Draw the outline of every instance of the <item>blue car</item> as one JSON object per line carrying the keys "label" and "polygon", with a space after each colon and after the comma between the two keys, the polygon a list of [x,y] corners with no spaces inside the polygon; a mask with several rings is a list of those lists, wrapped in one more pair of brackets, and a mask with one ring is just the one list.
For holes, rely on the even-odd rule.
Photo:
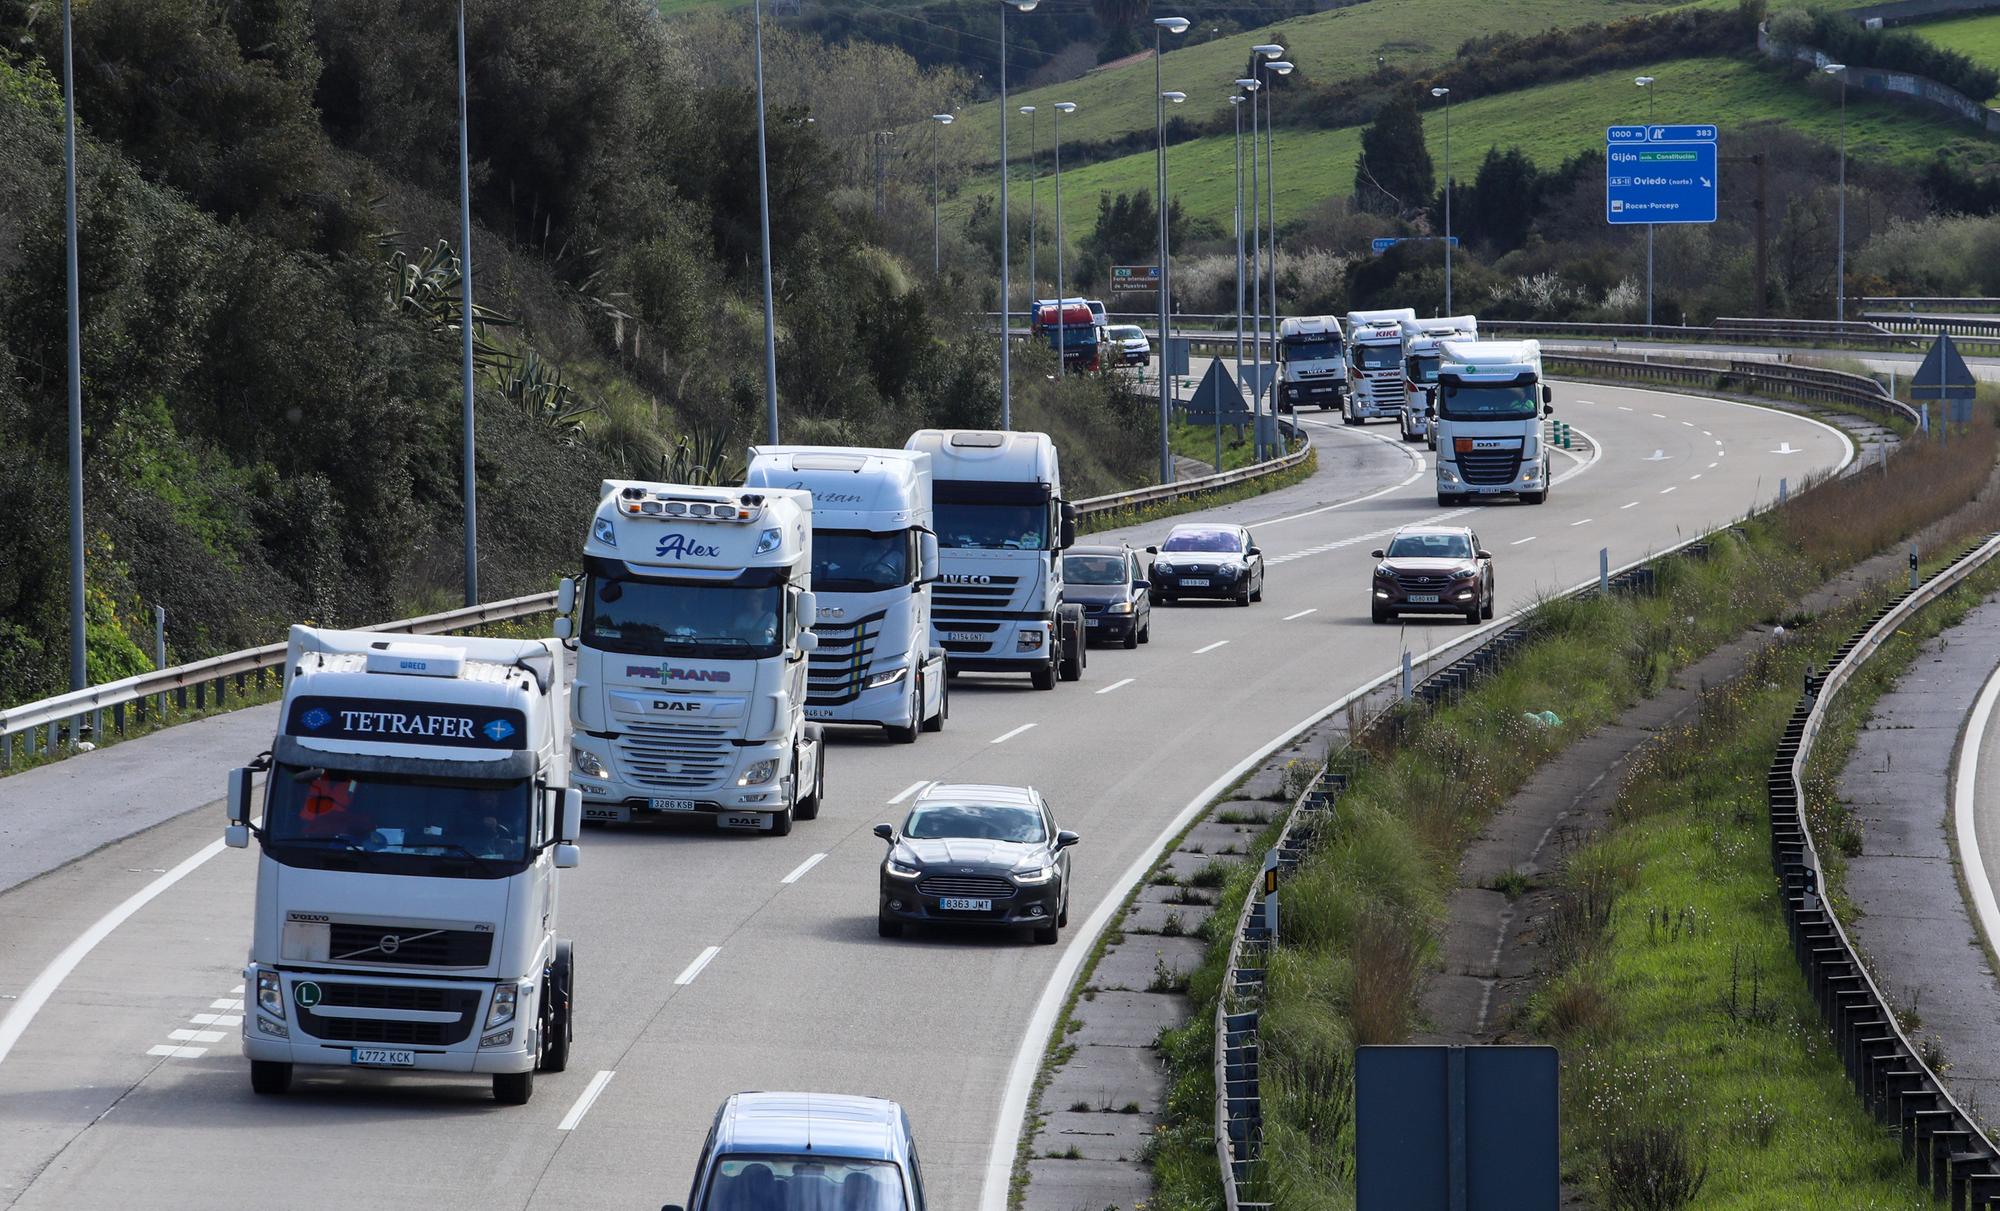
{"label": "blue car", "polygon": [[867,1096],[796,1092],[746,1092],[733,1095],[721,1105],[697,1165],[686,1208],[668,1205],[661,1211],[791,1211],[795,1208],[836,1208],[840,1211],[912,1211],[925,1206],[920,1169],[907,1115],[896,1102]]}

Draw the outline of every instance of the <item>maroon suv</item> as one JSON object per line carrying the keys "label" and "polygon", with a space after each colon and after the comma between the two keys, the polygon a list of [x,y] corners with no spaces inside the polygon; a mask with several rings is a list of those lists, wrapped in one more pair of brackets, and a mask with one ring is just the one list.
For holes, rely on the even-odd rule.
{"label": "maroon suv", "polygon": [[1371,613],[1373,623],[1383,623],[1399,613],[1460,614],[1471,624],[1494,617],[1495,593],[1492,559],[1469,526],[1410,526],[1397,531],[1386,548],[1370,553],[1379,562],[1372,572]]}

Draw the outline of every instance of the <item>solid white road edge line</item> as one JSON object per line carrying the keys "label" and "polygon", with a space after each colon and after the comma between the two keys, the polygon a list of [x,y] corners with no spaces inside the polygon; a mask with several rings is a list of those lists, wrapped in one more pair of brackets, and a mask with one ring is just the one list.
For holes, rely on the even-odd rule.
{"label": "solid white road edge line", "polygon": [[615,1070],[600,1070],[590,1081],[558,1125],[557,1131],[573,1131],[601,1094],[611,1078],[615,1075]]}
{"label": "solid white road edge line", "polygon": [[1035,727],[1036,723],[1031,722],[1015,728],[991,740],[989,744],[1000,744]]}
{"label": "solid white road edge line", "polygon": [[1424,476],[1428,469],[1424,458],[1401,442],[1369,433],[1365,430],[1354,431],[1344,427],[1337,428],[1324,422],[1302,422],[1315,424],[1329,433],[1374,440],[1397,449],[1415,464],[1415,468],[1405,480],[1372,493],[1293,515],[1251,522],[1249,524],[1260,527],[1280,524],[1315,516],[1375,499],[1403,489]]}
{"label": "solid white road edge line", "polygon": [[[1197,794],[1115,881],[1065,947],[1029,1020],[1009,1070],[979,1203],[980,1211],[1005,1211],[1029,1095],[1063,1003],[1087,954],[1124,900],[1157,859],[1167,843],[1185,829],[1215,797],[1255,765],[1346,705],[1400,676],[1400,668],[1393,668],[1300,722],[1250,754]],[[1511,624],[1519,614],[1510,614],[1412,659],[1425,662],[1465,639]],[[1846,434],[1826,423],[1789,413],[1791,417],[1833,433],[1843,443],[1844,457],[1835,472],[1853,462],[1855,447]],[[1700,396],[1687,398],[1747,408],[1758,406]],[[1597,582],[1594,577],[1570,587],[1575,590]]]}
{"label": "solid white road edge line", "polygon": [[720,947],[713,945],[703,950],[674,980],[675,986],[684,986],[690,984],[713,959],[719,953]]}
{"label": "solid white road edge line", "polygon": [[1293,614],[1288,615],[1281,619],[1283,621],[1291,621],[1311,614],[1317,612],[1317,607],[1312,607],[1297,612]]}
{"label": "solid white road edge line", "polygon": [[1210,644],[1196,650],[1191,654],[1204,654],[1224,646],[1231,641],[1225,639]]}
{"label": "solid white road edge line", "polygon": [[814,854],[781,879],[781,883],[787,885],[795,883],[804,875],[828,856],[825,852]]}
{"label": "solid white road edge line", "polygon": [[1974,916],[1989,948],[2000,941],[2000,906],[1978,844],[1976,810],[1976,781],[1983,742],[1996,702],[2000,702],[2000,668],[1996,668],[1981,690],[1968,721],[1961,745],[1953,791],[1953,813],[1959,857]]}
{"label": "solid white road edge line", "polygon": [[898,805],[931,784],[928,780],[921,780],[910,785],[887,801],[887,805]]}
{"label": "solid white road edge line", "polygon": [[1128,677],[1096,690],[1093,692],[1100,695],[1114,691],[1124,686],[1132,683],[1136,679]]}
{"label": "solid white road edge line", "polygon": [[140,909],[220,852],[225,843],[218,838],[119,904],[68,945],[41,971],[0,1020],[0,1063],[4,1061],[15,1044],[53,993],[95,946]]}

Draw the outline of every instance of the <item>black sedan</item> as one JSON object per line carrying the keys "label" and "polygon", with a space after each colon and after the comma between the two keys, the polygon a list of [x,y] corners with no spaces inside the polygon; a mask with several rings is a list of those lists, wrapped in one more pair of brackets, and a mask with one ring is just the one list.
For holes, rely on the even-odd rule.
{"label": "black sedan", "polygon": [[1165,605],[1184,597],[1208,597],[1232,600],[1241,607],[1262,600],[1265,584],[1265,562],[1248,529],[1237,525],[1192,523],[1175,526],[1164,544],[1146,549],[1155,556],[1149,579],[1154,600]]}
{"label": "black sedan", "polygon": [[1032,788],[987,785],[934,785],[917,797],[900,833],[889,823],[878,824],[873,832],[889,845],[881,870],[878,933],[884,937],[901,937],[906,925],[937,923],[1032,929],[1036,943],[1055,944],[1068,915],[1070,866],[1068,851],[1079,839],[1076,833],[1057,830],[1047,802]]}
{"label": "black sedan", "polygon": [[1151,599],[1149,584],[1137,553],[1126,546],[1080,546],[1070,548],[1063,556],[1064,601],[1079,604],[1084,608],[1087,639],[1119,642],[1128,649],[1150,641]]}

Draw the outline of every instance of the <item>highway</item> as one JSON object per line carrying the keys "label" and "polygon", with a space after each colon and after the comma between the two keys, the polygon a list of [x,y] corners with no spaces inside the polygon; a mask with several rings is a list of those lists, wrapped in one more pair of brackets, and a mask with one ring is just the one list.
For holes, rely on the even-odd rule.
{"label": "highway", "polygon": [[[1308,483],[1212,512],[1248,524],[1271,564],[1266,601],[1250,609],[1204,604],[1158,609],[1149,647],[1093,651],[1083,682],[1036,694],[1023,677],[958,679],[945,732],[902,747],[859,733],[831,743],[825,811],[784,839],[677,830],[590,831],[579,870],[565,873],[561,929],[576,939],[578,1022],[569,1072],[542,1078],[529,1106],[497,1106],[483,1080],[302,1073],[287,1097],[253,1097],[236,1039],[255,861],[219,847],[221,811],[202,804],[0,897],[0,1207],[655,1206],[680,1201],[717,1102],[740,1088],[803,1088],[875,1093],[902,1101],[913,1117],[934,1208],[998,1207],[1032,1068],[1047,1039],[1031,1023],[1051,1010],[1118,895],[1177,822],[1288,731],[1393,664],[1404,645],[1419,653],[1467,629],[1446,621],[1375,627],[1367,621],[1368,550],[1397,525],[1452,516],[1473,524],[1495,557],[1501,611],[1595,576],[1600,546],[1622,564],[1727,520],[1853,455],[1844,436],[1797,415],[1688,396],[1596,385],[1557,384],[1557,415],[1593,439],[1592,455],[1556,460],[1560,478],[1547,504],[1437,508],[1421,450],[1396,443],[1393,424],[1355,430],[1306,414],[1322,450],[1321,472]],[[1062,826],[1081,832],[1070,928],[1057,948],[980,935],[878,939],[873,923],[880,843],[868,830],[930,779],[1035,783],[1049,795]],[[214,788],[252,749],[186,750],[208,760]],[[1155,542],[1171,523],[1159,522],[1087,541]],[[70,774],[71,796],[85,797],[90,780]],[[49,809],[86,812],[73,798]]]}

